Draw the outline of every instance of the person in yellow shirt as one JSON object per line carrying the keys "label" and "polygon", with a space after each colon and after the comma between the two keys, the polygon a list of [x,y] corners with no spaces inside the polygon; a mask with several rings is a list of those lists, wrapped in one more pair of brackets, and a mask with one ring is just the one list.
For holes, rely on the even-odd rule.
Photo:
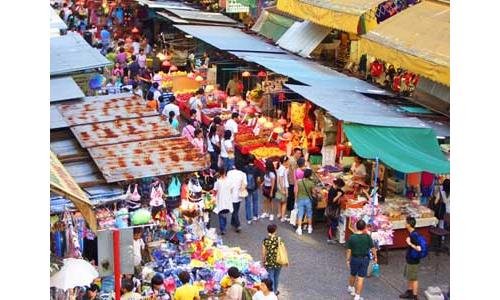
{"label": "person in yellow shirt", "polygon": [[179,278],[183,285],[181,287],[177,288],[174,294],[174,300],[200,300],[199,291],[199,289],[191,284],[190,283],[190,274],[186,271],[184,271],[179,274]]}

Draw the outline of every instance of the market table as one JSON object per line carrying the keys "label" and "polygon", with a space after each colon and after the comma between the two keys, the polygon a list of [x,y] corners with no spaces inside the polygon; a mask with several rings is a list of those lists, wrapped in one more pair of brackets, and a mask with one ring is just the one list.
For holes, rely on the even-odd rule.
{"label": "market table", "polygon": [[[405,227],[406,221],[404,220],[397,221],[391,221],[393,228],[393,245],[384,245],[385,248],[390,249],[403,249],[408,247],[406,240],[409,234]],[[427,241],[430,246],[431,236],[429,230],[438,223],[438,219],[434,218],[417,218],[416,231],[424,237]],[[351,228],[348,226],[345,233],[345,240],[347,241],[352,233]],[[350,224],[350,218],[348,218],[348,224]]]}

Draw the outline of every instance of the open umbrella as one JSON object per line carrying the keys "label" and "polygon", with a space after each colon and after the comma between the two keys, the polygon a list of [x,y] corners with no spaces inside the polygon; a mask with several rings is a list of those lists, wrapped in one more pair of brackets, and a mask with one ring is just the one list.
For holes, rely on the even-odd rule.
{"label": "open umbrella", "polygon": [[50,279],[50,286],[58,288],[64,290],[70,289],[79,286],[86,286],[91,284],[99,275],[96,269],[88,262],[82,259],[68,258],[64,260],[64,264],[60,271],[53,275]]}
{"label": "open umbrella", "polygon": [[105,84],[106,80],[107,79],[103,76],[104,75],[98,74],[94,76],[89,80],[89,88],[94,90],[99,89]]}

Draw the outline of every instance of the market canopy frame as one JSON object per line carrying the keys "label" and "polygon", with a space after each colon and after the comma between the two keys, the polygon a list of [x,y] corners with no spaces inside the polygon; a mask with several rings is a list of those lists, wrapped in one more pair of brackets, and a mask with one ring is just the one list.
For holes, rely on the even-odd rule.
{"label": "market canopy frame", "polygon": [[414,128],[375,126],[351,123],[344,123],[343,129],[357,155],[367,159],[379,159],[391,168],[404,173],[412,173],[425,171],[436,174],[448,174],[450,171],[450,165],[449,161],[439,147],[434,131],[429,128]]}
{"label": "market canopy frame", "polygon": [[449,56],[450,50],[450,9],[448,4],[424,1],[409,8],[386,20],[374,29],[361,36],[360,44],[361,52],[381,59],[393,65],[401,67],[437,82],[450,86],[450,60]]}
{"label": "market canopy frame", "polygon": [[97,228],[97,221],[93,210],[93,206],[84,192],[78,185],[53,152],[51,150],[50,157],[51,166],[50,171],[50,190],[54,193],[64,197],[71,201],[74,205],[81,213],[92,231],[96,232]]}

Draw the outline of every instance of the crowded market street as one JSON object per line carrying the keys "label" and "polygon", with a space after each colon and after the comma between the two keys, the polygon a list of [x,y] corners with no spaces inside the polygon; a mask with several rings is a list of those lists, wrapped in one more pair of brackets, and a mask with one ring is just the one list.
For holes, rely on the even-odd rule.
{"label": "crowded market street", "polygon": [[[50,232],[51,300],[111,299],[142,300],[413,299],[450,300],[450,214],[449,41],[449,3],[440,1],[342,0],[343,5],[318,6],[297,0],[259,1],[251,0],[219,1],[81,0],[51,1],[50,76]],[[417,18],[420,25],[400,31]]]}

